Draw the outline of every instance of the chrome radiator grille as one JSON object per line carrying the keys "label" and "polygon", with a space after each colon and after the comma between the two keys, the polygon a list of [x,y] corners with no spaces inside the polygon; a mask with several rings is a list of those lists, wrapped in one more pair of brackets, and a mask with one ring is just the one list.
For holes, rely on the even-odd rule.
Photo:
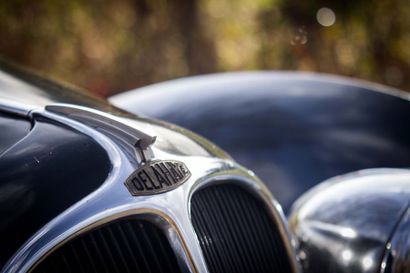
{"label": "chrome radiator grille", "polygon": [[76,238],[63,245],[44,259],[32,272],[35,273],[44,273],[93,272],[97,273],[104,272],[108,273],[115,272],[120,273],[127,272],[131,273],[146,272],[180,272],[175,255],[167,239],[161,231],[153,224],[147,221],[132,219],[124,219],[99,227]]}
{"label": "chrome radiator grille", "polygon": [[206,187],[193,194],[191,202],[191,214],[192,222],[197,234],[209,271],[213,273],[224,272],[292,272],[289,258],[277,226],[270,216],[264,204],[241,187],[230,184],[223,184]]}
{"label": "chrome radiator grille", "polygon": [[[170,125],[120,115],[114,115],[82,106],[54,104],[34,109],[20,109],[32,117],[46,118],[80,132],[94,139],[106,151],[111,163],[111,170],[101,187],[83,198],[42,227],[10,258],[2,269],[4,273],[49,272],[184,272],[299,272],[299,266],[284,217],[266,187],[254,174],[235,163],[227,154],[191,133]],[[148,142],[146,137],[145,130],[153,133]],[[156,163],[165,165],[160,170],[156,168]],[[56,191],[56,198],[66,193]]]}

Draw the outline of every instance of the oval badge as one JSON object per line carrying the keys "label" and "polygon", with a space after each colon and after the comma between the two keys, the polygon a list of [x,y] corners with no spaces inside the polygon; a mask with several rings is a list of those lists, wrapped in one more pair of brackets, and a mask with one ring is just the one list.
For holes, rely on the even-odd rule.
{"label": "oval badge", "polygon": [[131,174],[124,184],[133,196],[143,195],[147,195],[165,192],[174,189],[185,182],[191,175],[190,171],[187,168],[184,163],[173,160],[157,160],[148,162]]}

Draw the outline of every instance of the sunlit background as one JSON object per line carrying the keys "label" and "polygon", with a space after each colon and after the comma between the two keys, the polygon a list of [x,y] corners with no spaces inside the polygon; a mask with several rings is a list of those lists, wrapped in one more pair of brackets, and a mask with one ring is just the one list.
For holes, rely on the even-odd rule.
{"label": "sunlit background", "polygon": [[323,72],[356,77],[385,84],[410,91],[410,6],[408,0],[303,1],[271,0],[174,0],[74,0],[64,1],[42,0],[17,0],[13,1],[0,1],[0,56],[48,75],[77,85],[103,96],[161,81],[191,75],[226,71],[249,70],[298,70]]}

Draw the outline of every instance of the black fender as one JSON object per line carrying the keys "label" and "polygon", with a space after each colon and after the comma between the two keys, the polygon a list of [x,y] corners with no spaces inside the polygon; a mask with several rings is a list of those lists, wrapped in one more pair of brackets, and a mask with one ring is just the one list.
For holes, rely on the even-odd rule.
{"label": "black fender", "polygon": [[168,121],[189,129],[204,136],[218,145],[229,153],[241,164],[252,170],[265,182],[286,211],[301,194],[320,182],[331,177],[362,169],[384,167],[401,168],[410,166],[410,103],[408,94],[388,87],[347,78],[309,73],[271,72],[239,72],[192,77],[152,85],[120,94],[110,99],[113,104],[128,111]]}

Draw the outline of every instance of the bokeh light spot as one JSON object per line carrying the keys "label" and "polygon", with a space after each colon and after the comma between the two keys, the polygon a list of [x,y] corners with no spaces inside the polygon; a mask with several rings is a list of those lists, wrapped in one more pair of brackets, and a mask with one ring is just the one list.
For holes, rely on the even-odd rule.
{"label": "bokeh light spot", "polygon": [[323,26],[328,27],[332,26],[336,21],[336,16],[333,10],[324,6],[317,11],[316,18],[319,24]]}

